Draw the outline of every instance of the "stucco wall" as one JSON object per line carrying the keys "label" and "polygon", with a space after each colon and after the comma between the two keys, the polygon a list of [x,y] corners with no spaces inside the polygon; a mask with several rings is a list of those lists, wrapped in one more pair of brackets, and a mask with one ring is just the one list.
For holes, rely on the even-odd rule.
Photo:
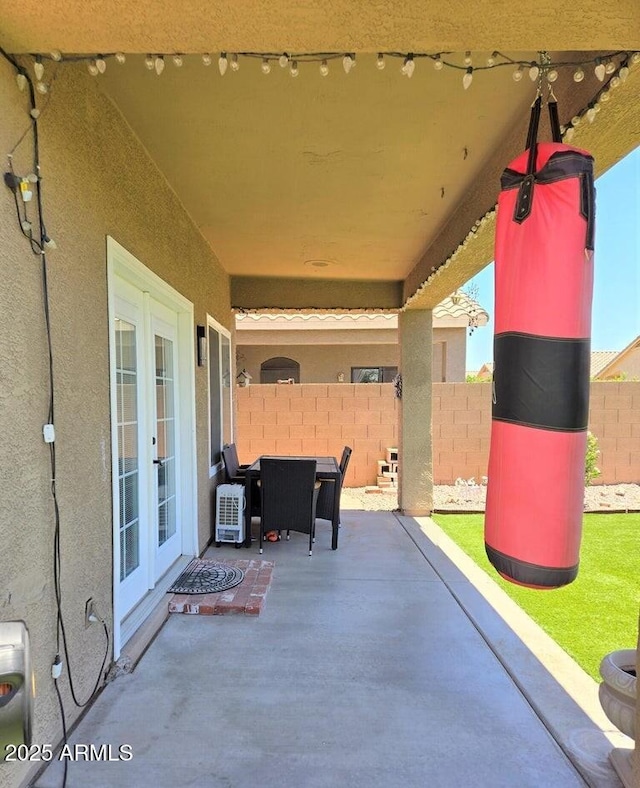
{"label": "stucco wall", "polygon": [[300,383],[325,383],[336,382],[338,373],[343,372],[346,383],[350,381],[351,366],[398,366],[398,352],[397,345],[384,345],[283,345],[261,346],[239,346],[237,368],[246,368],[253,378],[253,382],[260,383],[260,365],[269,358],[284,356],[300,363]]}
{"label": "stucco wall", "polygon": [[[257,385],[236,390],[238,407],[236,437],[242,462],[250,462],[261,454],[325,454],[338,456],[346,443],[354,448],[345,486],[375,485],[377,460],[384,457],[384,448],[398,444],[398,410],[392,384],[327,385],[326,386]],[[446,383],[432,385],[433,471],[435,484],[453,484],[458,477],[481,479],[487,472],[491,422],[491,383]],[[618,383],[592,382],[589,426],[598,440],[601,453],[596,463],[602,472],[594,484],[640,483],[640,383],[628,382]]]}
{"label": "stucco wall", "polygon": [[[101,94],[96,83],[82,67],[61,67],[39,124],[46,227],[59,246],[47,256],[55,379],[55,418],[62,560],[63,607],[77,694],[84,700],[95,680],[105,646],[99,626],[84,630],[84,602],[90,596],[112,631],[112,523],[107,291],[105,238],[108,233],[194,304],[196,322],[204,324],[207,310],[223,325],[231,326],[228,277],[117,110]],[[50,491],[49,452],[41,437],[48,410],[48,376],[40,262],[17,227],[12,193],[3,186],[0,195],[0,348],[2,505],[0,511],[0,604],[2,620],[25,619],[31,633],[37,684],[34,741],[56,743],[62,734],[50,670],[55,650],[55,612],[52,568],[54,517]],[[199,546],[203,547],[210,535],[211,491],[207,459],[207,380],[205,368],[196,368]],[[17,91],[13,70],[0,58],[0,153],[9,153],[29,124],[27,96]],[[29,133],[14,154],[14,168],[22,175],[33,171],[32,137]],[[68,724],[78,714],[69,697],[65,678],[62,682]],[[10,781],[18,780],[22,772],[17,768]]]}
{"label": "stucco wall", "polygon": [[[281,356],[293,359],[300,364],[300,383],[332,383],[337,381],[337,374],[343,371],[346,383],[350,381],[351,366],[399,366],[399,349],[397,344],[382,343],[378,344],[352,344],[344,343],[322,344],[308,344],[301,341],[294,344],[247,345],[241,344],[237,346],[238,369],[246,368],[256,384],[260,382],[260,365],[268,359]],[[433,359],[434,381],[439,380],[443,369],[448,381],[465,381],[466,333],[465,328],[445,328],[433,330]],[[446,343],[445,364],[443,368],[443,343]],[[243,342],[242,332],[237,330],[236,338]]]}

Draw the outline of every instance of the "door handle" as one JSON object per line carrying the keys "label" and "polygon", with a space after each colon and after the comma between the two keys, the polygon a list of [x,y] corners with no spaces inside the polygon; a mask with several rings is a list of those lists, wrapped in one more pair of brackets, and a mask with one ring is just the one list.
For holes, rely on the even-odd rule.
{"label": "door handle", "polygon": [[162,467],[164,464],[163,460],[159,459],[154,459],[152,463]]}

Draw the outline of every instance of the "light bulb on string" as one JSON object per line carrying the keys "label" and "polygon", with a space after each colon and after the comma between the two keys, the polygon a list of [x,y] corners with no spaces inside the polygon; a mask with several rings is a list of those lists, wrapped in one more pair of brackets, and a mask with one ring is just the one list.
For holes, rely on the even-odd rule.
{"label": "light bulb on string", "polygon": [[519,82],[522,81],[524,73],[522,64],[513,72],[512,77],[515,82]]}
{"label": "light bulb on string", "polygon": [[577,83],[581,82],[584,80],[585,76],[584,70],[580,67],[578,67],[574,73],[573,76],[573,80]]}
{"label": "light bulb on string", "polygon": [[611,97],[609,91],[605,90],[599,95],[598,101],[600,103],[606,103],[609,101]]}
{"label": "light bulb on string", "polygon": [[237,54],[233,53],[231,60],[231,67],[232,71],[237,72],[239,69],[240,65],[239,63]]}
{"label": "light bulb on string", "polygon": [[91,59],[93,60],[90,60],[87,67],[88,69],[89,74],[93,76],[97,76],[99,73],[99,71],[95,60]]}
{"label": "light bulb on string", "polygon": [[218,61],[219,74],[223,77],[226,72],[228,67],[228,61],[227,56],[225,52],[221,52]]}
{"label": "light bulb on string", "polygon": [[576,127],[580,124],[581,120],[581,119],[579,115],[574,115],[571,120],[571,126]]}
{"label": "light bulb on string", "polygon": [[385,62],[384,57],[382,53],[378,53],[376,64],[378,70],[383,70],[385,67]]}
{"label": "light bulb on string", "polygon": [[444,66],[444,64],[441,58],[442,57],[439,53],[434,61],[434,69],[438,71],[442,70]]}
{"label": "light bulb on string", "polygon": [[21,227],[24,233],[27,234],[31,233],[32,229],[32,225],[29,221],[25,219],[25,220],[21,221]]}
{"label": "light bulb on string", "polygon": [[95,62],[97,67],[100,74],[104,74],[106,71],[107,65],[106,61],[102,55],[99,55]]}
{"label": "light bulb on string", "polygon": [[175,66],[179,68],[183,66],[183,58],[179,53],[178,55],[177,53],[173,55],[172,59]]}
{"label": "light bulb on string", "polygon": [[640,62],[640,52],[634,52],[631,56],[631,64],[634,65],[638,65]]}
{"label": "light bulb on string", "polygon": [[280,67],[282,68],[286,68],[289,62],[289,58],[287,54],[285,53],[284,53],[279,57],[278,62]]}
{"label": "light bulb on string", "polygon": [[48,87],[46,83],[42,82],[38,82],[36,85],[36,89],[38,93],[42,94],[46,94],[48,91]]}
{"label": "light bulb on string", "polygon": [[608,74],[612,74],[616,70],[616,66],[614,61],[612,60],[608,60],[605,65],[605,73]]}
{"label": "light bulb on string", "polygon": [[595,75],[599,81],[603,82],[606,72],[604,62],[603,64],[599,58],[596,61],[596,65],[594,71]]}
{"label": "light bulb on string", "polygon": [[44,64],[42,63],[42,59],[40,55],[38,55],[35,62],[34,67],[34,72],[37,80],[41,80],[43,78],[44,70]]}
{"label": "light bulb on string", "polygon": [[464,65],[468,67],[472,65],[472,61],[471,52],[466,50],[464,60]]}
{"label": "light bulb on string", "polygon": [[354,64],[354,59],[350,54],[346,54],[343,58],[343,68],[346,74],[349,74]]}
{"label": "light bulb on string", "polygon": [[204,53],[202,56],[202,61],[203,65],[207,67],[211,65],[212,61],[211,55],[208,53]]}
{"label": "light bulb on string", "polygon": [[119,65],[123,65],[126,61],[126,55],[122,52],[117,52],[115,55],[115,59]]}
{"label": "light bulb on string", "polygon": [[413,54],[409,54],[405,59],[402,67],[401,72],[409,78],[411,78],[414,72],[415,68],[415,63],[413,58]]}
{"label": "light bulb on string", "polygon": [[596,115],[596,110],[594,106],[590,106],[587,111],[586,114],[587,120],[588,118],[589,123],[593,123],[595,119]]}
{"label": "light bulb on string", "polygon": [[621,84],[621,80],[619,75],[614,75],[611,80],[609,84],[611,88],[615,89],[616,88]]}
{"label": "light bulb on string", "polygon": [[540,71],[539,66],[534,62],[532,62],[529,69],[529,77],[532,82],[534,82],[538,79]]}
{"label": "light bulb on string", "polygon": [[466,90],[471,86],[473,79],[473,69],[470,65],[466,70],[462,80],[463,84],[463,88]]}
{"label": "light bulb on string", "polygon": [[52,59],[56,62],[60,62],[62,59],[62,55],[60,51],[58,50],[52,50],[50,53]]}
{"label": "light bulb on string", "polygon": [[57,245],[54,239],[51,238],[47,235],[45,235],[43,240],[43,244],[47,249],[52,250],[57,249]]}
{"label": "light bulb on string", "polygon": [[154,66],[157,75],[160,76],[164,70],[165,64],[164,57],[162,55],[155,57]]}
{"label": "light bulb on string", "polygon": [[35,120],[37,120],[40,116],[40,111],[38,108],[34,108],[30,110],[30,116]]}
{"label": "light bulb on string", "polygon": [[558,78],[558,72],[557,70],[552,68],[553,69],[548,70],[546,75],[548,83],[554,83]]}
{"label": "light bulb on string", "polygon": [[325,77],[329,74],[329,68],[327,60],[326,59],[321,62],[319,69],[321,75]]}
{"label": "light bulb on string", "polygon": [[292,60],[290,66],[290,75],[293,77],[297,77],[299,73],[298,66],[298,64],[296,60]]}
{"label": "light bulb on string", "polygon": [[573,126],[569,125],[566,130],[564,135],[564,139],[568,142],[570,142],[574,136],[575,134],[575,130]]}
{"label": "light bulb on string", "polygon": [[269,61],[266,57],[262,61],[261,66],[261,70],[264,75],[269,74],[271,70],[271,66]]}
{"label": "light bulb on string", "polygon": [[498,57],[499,53],[495,50],[487,59],[487,65],[488,67],[492,67],[494,66],[496,62],[496,58]]}
{"label": "light bulb on string", "polygon": [[154,59],[151,55],[147,55],[145,59],[145,66],[149,71],[153,70],[154,66]]}
{"label": "light bulb on string", "polygon": [[621,81],[621,82],[625,82],[629,74],[629,70],[628,66],[625,65],[620,68],[618,75]]}
{"label": "light bulb on string", "polygon": [[21,71],[16,74],[16,80],[17,86],[20,92],[24,92],[27,86],[28,82],[26,75]]}

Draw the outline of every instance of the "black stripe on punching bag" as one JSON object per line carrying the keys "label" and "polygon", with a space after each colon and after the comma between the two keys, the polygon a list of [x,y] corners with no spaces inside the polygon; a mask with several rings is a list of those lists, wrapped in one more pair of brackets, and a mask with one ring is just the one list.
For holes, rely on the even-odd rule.
{"label": "black stripe on punching bag", "polygon": [[590,339],[564,339],[538,336],[516,332],[505,332],[494,337],[494,392],[492,414],[492,419],[545,429],[563,431],[583,431],[588,427],[590,353]]}
{"label": "black stripe on punching bag", "polygon": [[516,581],[517,583],[528,586],[536,586],[542,588],[555,588],[570,584],[577,576],[579,564],[569,567],[551,567],[538,565],[517,559],[500,552],[485,543],[485,550],[490,561],[497,571],[501,574]]}

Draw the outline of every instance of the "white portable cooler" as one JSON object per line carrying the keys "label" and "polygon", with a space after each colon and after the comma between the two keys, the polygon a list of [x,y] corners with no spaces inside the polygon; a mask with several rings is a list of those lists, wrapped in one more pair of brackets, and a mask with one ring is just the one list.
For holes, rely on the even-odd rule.
{"label": "white portable cooler", "polygon": [[222,484],[217,487],[217,496],[215,538],[216,547],[223,543],[234,543],[238,548],[245,540],[244,516],[245,503],[244,486],[239,484]]}

